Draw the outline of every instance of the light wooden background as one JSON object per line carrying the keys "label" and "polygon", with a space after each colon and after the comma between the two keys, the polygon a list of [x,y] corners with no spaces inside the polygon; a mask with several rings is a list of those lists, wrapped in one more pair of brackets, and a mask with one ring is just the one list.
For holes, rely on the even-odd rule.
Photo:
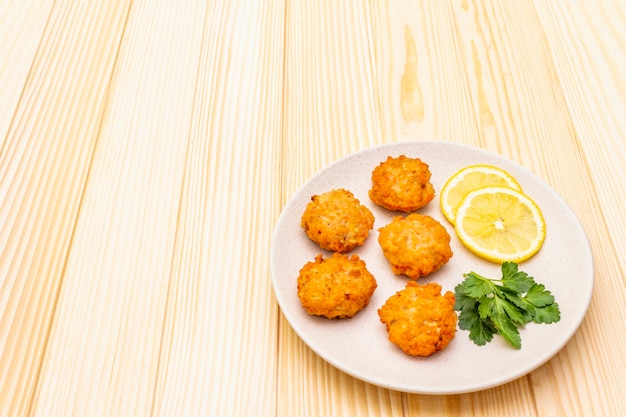
{"label": "light wooden background", "polygon": [[[445,0],[355,1],[260,0],[240,1],[158,0],[3,0],[0,4],[0,416],[626,416],[625,302],[626,298],[626,3],[619,0]],[[334,160],[368,146],[408,139],[438,139],[473,145],[502,154],[537,173],[565,198],[582,221],[593,249],[596,272],[594,296],[587,316],[571,342],[547,364],[517,381],[478,393],[448,396],[409,395],[368,385],[337,370],[308,350],[281,315],[271,288],[268,257],[273,226],[283,206],[307,178]]]}

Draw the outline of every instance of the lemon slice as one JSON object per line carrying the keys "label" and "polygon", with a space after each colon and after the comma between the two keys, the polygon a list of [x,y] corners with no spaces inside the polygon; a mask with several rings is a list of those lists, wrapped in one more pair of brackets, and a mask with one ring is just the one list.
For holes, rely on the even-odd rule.
{"label": "lemon slice", "polygon": [[461,169],[447,180],[440,193],[440,205],[442,212],[451,224],[455,224],[456,211],[465,196],[471,191],[488,186],[505,186],[520,191],[522,190],[520,185],[510,174],[503,170],[494,166],[488,165],[473,165]]}
{"label": "lemon slice", "polygon": [[541,247],[545,239],[546,233],[545,221],[539,208],[535,202],[525,194],[511,188],[498,186],[479,188],[471,192],[463,199],[456,212],[456,219],[455,230],[462,243],[473,253],[492,262],[501,263],[508,261],[519,263],[533,256]]}

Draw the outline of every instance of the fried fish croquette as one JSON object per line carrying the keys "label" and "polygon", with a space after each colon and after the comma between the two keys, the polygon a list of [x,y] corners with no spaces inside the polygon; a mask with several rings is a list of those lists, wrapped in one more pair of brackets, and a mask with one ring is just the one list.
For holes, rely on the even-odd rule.
{"label": "fried fish croquette", "polygon": [[453,255],[450,245],[450,236],[443,225],[430,216],[414,213],[405,217],[401,216],[395,216],[390,223],[379,229],[379,235],[378,240],[384,255],[390,263],[392,271],[397,274],[403,274],[415,280],[436,271],[447,262]]}
{"label": "fried fish croquette", "polygon": [[433,186],[430,182],[431,173],[428,165],[417,158],[410,158],[403,155],[396,158],[389,156],[386,161],[379,164],[372,172],[372,187],[369,192],[370,199],[376,204],[393,211],[409,212],[423,207],[433,199],[435,194]]}
{"label": "fried fish croquette", "polygon": [[301,268],[297,283],[297,293],[306,312],[311,315],[322,316],[330,319],[335,318],[349,318],[354,316],[368,304],[377,286],[374,276],[367,270],[365,262],[356,255],[349,256],[335,252],[331,257],[324,259],[322,255],[317,255],[314,262],[309,262]]}
{"label": "fried fish croquette", "polygon": [[351,192],[344,189],[336,189],[319,195],[313,195],[305,210],[301,219],[301,225],[310,239],[315,242],[323,249],[342,253],[347,252],[363,244],[374,224],[374,216],[371,211],[358,200]]}
{"label": "fried fish croquette", "polygon": [[406,353],[413,356],[429,356],[446,348],[455,335],[456,330],[457,316],[454,310],[455,298],[454,294],[449,291],[441,296],[441,285],[434,283],[420,285],[413,281],[409,281],[404,289],[391,296],[378,311],[381,322],[386,325],[390,341]]}

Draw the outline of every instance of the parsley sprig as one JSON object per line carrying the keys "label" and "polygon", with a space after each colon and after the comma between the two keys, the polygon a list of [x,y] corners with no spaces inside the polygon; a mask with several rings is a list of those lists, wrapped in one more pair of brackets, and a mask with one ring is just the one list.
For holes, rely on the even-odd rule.
{"label": "parsley sprig", "polygon": [[455,310],[460,311],[459,318],[459,327],[464,330],[469,330],[469,338],[481,347],[492,340],[494,334],[499,334],[516,349],[521,349],[521,339],[519,328],[530,322],[541,323],[551,323],[560,321],[560,310],[552,294],[541,284],[535,282],[533,277],[519,270],[517,264],[513,262],[506,262],[501,265],[502,273],[502,278],[497,280],[484,277],[474,272],[464,274],[465,280],[455,287],[455,293],[456,299]]}

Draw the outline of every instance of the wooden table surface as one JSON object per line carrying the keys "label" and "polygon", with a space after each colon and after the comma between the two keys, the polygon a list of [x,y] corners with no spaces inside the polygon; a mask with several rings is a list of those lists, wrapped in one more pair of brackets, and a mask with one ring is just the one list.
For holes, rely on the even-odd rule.
{"label": "wooden table surface", "polygon": [[[348,1],[266,0],[214,1],[186,0],[3,0],[0,4],[0,416],[626,416],[625,302],[626,298],[626,5],[623,1],[561,0]],[[558,192],[579,216],[593,250],[596,283],[589,310],[577,333],[555,357],[529,374],[499,387],[458,395],[421,395],[392,391],[355,379],[325,362],[303,343],[280,312],[271,283],[269,256],[273,229],[284,205],[309,177],[340,157],[380,144],[425,139],[457,142],[495,152],[534,172]]]}

